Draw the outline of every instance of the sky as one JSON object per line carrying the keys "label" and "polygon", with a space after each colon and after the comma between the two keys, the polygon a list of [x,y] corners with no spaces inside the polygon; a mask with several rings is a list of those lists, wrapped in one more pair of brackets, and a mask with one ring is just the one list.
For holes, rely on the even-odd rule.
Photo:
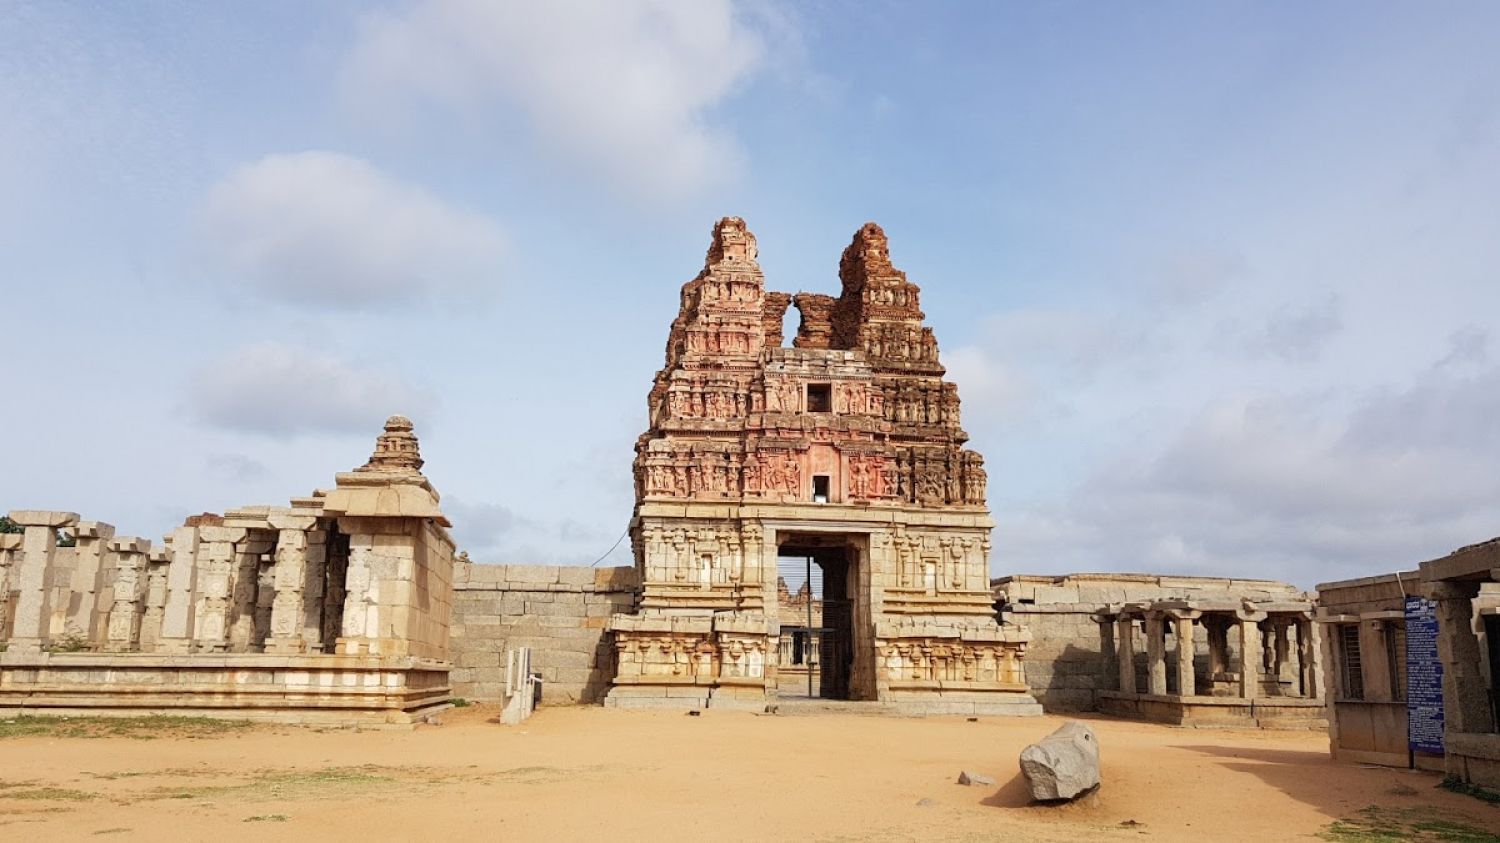
{"label": "sky", "polygon": [[410,415],[458,542],[477,562],[629,565],[628,541],[613,548],[632,512],[630,465],[681,284],[697,274],[716,219],[742,215],[756,235],[769,289],[836,293],[838,255],[867,219],[886,228],[893,260],[920,287],[975,448],[987,457],[995,574],[1136,571],[1286,579],[1300,585],[1396,570],[1500,534],[1500,58],[1500,7],[1490,3],[938,3],[613,0],[115,4],[0,0],[0,439],[0,508],[59,508],[156,538],[190,513],[287,502],[366,460],[386,415]]}

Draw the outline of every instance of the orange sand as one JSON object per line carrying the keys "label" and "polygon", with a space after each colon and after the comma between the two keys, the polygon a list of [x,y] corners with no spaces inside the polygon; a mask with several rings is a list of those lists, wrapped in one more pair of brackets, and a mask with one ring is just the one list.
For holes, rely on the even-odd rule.
{"label": "orange sand", "polygon": [[[1500,808],[1437,789],[1434,774],[1331,764],[1323,734],[1192,730],[1092,718],[1104,755],[1104,787],[1083,802],[1061,807],[1030,806],[1015,760],[1024,745],[1059,725],[1060,719],[902,719],[839,714],[799,717],[709,711],[702,715],[549,707],[518,728],[492,725],[493,706],[447,712],[443,724],[412,731],[317,731],[271,726],[213,738],[13,738],[0,741],[0,840],[112,839],[529,840],[1217,840],[1286,840],[1315,834],[1371,804],[1500,831]],[[999,787],[963,787],[953,781],[965,769],[993,775]]]}

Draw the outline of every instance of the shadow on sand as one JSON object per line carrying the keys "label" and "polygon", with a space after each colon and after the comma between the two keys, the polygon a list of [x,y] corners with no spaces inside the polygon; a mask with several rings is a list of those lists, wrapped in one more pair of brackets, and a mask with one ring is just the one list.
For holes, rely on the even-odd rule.
{"label": "shadow on sand", "polygon": [[1429,811],[1439,815],[1460,813],[1490,829],[1500,829],[1500,809],[1438,789],[1441,778],[1438,774],[1405,769],[1336,763],[1324,752],[1245,747],[1181,744],[1175,747],[1220,759],[1216,765],[1220,769],[1253,775],[1291,798],[1310,806],[1333,821],[1345,820],[1374,805],[1410,812]]}

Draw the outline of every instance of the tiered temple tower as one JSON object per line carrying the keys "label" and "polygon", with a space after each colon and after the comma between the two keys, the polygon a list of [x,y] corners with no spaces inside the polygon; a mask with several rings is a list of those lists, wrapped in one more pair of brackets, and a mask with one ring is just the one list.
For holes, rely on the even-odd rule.
{"label": "tiered temple tower", "polygon": [[[841,296],[766,292],[754,238],[740,218],[724,218],[715,227],[704,270],[682,288],[680,309],[669,334],[665,362],[648,396],[650,427],[639,439],[634,469],[637,501],[630,534],[642,586],[636,612],[612,618],[618,672],[607,703],[619,706],[759,706],[775,695],[779,646],[776,563],[780,555],[815,558],[824,575],[823,692],[920,711],[1035,713],[1021,668],[1026,635],[996,622],[988,576],[990,518],[985,503],[986,476],[980,455],[964,448],[956,385],[944,381],[934,333],[923,324],[918,287],[891,265],[885,233],[872,222],[859,229],[840,261]],[[802,318],[791,348],[783,347],[782,318],[794,303]]]}

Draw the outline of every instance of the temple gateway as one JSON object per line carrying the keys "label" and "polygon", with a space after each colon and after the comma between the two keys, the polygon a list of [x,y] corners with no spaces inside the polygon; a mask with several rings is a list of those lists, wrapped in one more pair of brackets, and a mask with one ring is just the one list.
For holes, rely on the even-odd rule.
{"label": "temple gateway", "polygon": [[[891,264],[885,233],[871,222],[858,231],[840,260],[841,295],[767,292],[754,238],[742,219],[730,217],[715,225],[704,269],[681,289],[681,307],[667,339],[666,360],[648,395],[649,429],[638,439],[634,468],[636,504],[630,530],[639,585],[634,608],[610,619],[617,666],[605,704],[624,707],[744,707],[757,709],[794,695],[876,702],[906,713],[1041,713],[1022,673],[1027,634],[997,620],[989,580],[990,529],[983,458],[964,447],[956,385],[945,381],[934,332],[923,324],[919,288]],[[807,606],[806,623],[783,624],[788,591],[798,590]],[[791,347],[783,346],[783,318],[793,304],[801,316]],[[799,589],[787,589],[787,573],[805,564]],[[808,582],[822,581],[816,615]]]}

